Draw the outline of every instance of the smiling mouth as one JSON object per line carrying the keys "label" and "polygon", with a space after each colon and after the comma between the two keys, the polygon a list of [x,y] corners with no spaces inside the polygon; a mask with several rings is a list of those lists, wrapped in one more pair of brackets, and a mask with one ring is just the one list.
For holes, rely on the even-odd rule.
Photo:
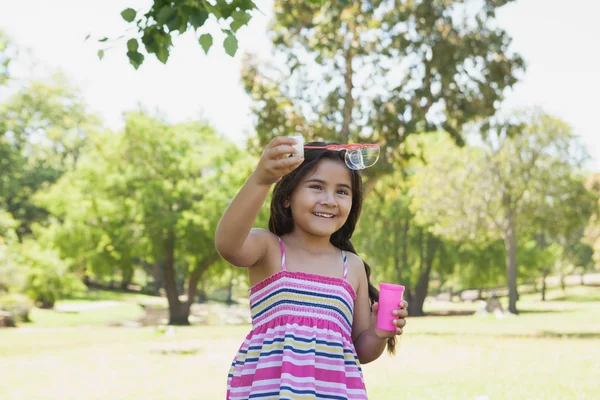
{"label": "smiling mouth", "polygon": [[334,217],[334,215],[333,214],[323,213],[312,213],[315,215],[319,217],[324,218],[330,219]]}

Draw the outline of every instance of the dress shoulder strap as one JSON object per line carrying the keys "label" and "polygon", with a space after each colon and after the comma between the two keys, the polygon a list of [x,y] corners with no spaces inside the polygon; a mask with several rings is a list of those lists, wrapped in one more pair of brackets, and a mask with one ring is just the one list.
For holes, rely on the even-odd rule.
{"label": "dress shoulder strap", "polygon": [[286,271],[286,264],[285,249],[284,244],[280,237],[278,237],[279,242],[280,246],[281,254],[281,267],[282,271]]}
{"label": "dress shoulder strap", "polygon": [[343,278],[346,279],[347,277],[348,268],[346,252],[342,250],[343,262]]}

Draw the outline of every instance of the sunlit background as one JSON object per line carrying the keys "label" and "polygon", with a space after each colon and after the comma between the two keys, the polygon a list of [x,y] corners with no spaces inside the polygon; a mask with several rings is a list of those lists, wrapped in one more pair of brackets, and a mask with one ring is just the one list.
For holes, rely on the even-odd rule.
{"label": "sunlit background", "polygon": [[[449,120],[456,129],[427,126],[414,105],[427,104],[404,87],[395,92],[371,61],[353,60],[354,106],[346,122],[343,70],[314,64],[315,57],[333,58],[318,42],[308,40],[312,53],[273,45],[274,33],[294,36],[294,25],[315,22],[318,29],[336,31],[325,9],[342,10],[337,1],[257,1],[250,22],[237,31],[238,49],[232,58],[221,45],[225,36],[212,16],[197,33],[175,34],[167,63],[148,53],[137,70],[129,63],[126,41],[138,33],[120,14],[127,7],[146,12],[155,1],[0,0],[0,399],[224,399],[227,368],[250,327],[245,271],[234,269],[221,260],[213,246],[213,233],[221,213],[254,167],[262,148],[273,136],[301,131],[309,138],[378,142],[383,150],[378,165],[365,174],[368,193],[353,245],[373,269],[372,281],[406,284],[412,314],[395,356],[386,356],[363,367],[371,399],[597,399],[600,392],[600,230],[598,209],[600,190],[600,135],[597,122],[600,89],[599,4],[588,0],[515,0],[495,9],[496,17],[485,26],[503,29],[512,40],[506,56],[521,55],[526,65],[501,78],[516,79],[495,105],[495,114],[469,96],[449,95],[445,102],[459,104]],[[269,25],[285,3],[293,10],[325,4],[323,9]],[[446,7],[463,1],[396,1],[404,7]],[[469,79],[479,93],[498,85],[474,73]],[[436,102],[426,120],[436,123],[446,118],[443,102]],[[214,44],[206,55],[197,39],[203,33],[212,32]],[[303,63],[291,74],[284,63],[288,56]],[[363,28],[356,12],[345,13],[343,18]],[[471,0],[466,10],[478,10],[483,3],[506,3]],[[401,71],[406,58],[395,58],[391,70]],[[255,225],[265,227],[268,216],[266,206]],[[178,302],[167,301],[167,292],[180,296]],[[436,65],[442,75],[450,63]],[[176,281],[171,288],[165,283],[171,275]],[[285,71],[278,75],[270,64]],[[371,82],[362,79],[374,71]]]}

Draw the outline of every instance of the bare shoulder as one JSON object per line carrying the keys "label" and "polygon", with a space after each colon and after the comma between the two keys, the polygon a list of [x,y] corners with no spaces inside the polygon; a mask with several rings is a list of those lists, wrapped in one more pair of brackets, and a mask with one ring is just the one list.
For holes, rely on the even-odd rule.
{"label": "bare shoulder", "polygon": [[347,257],[348,267],[350,272],[350,269],[354,269],[359,267],[364,268],[362,259],[356,254],[352,252],[348,251],[345,252],[345,253]]}

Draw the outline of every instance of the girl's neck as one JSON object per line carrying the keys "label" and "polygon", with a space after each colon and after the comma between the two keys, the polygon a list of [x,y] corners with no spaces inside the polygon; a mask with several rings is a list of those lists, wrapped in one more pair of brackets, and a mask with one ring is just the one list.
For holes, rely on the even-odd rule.
{"label": "girl's neck", "polygon": [[322,237],[311,235],[296,230],[285,235],[285,242],[297,248],[301,248],[310,253],[319,254],[319,253],[330,252],[334,247],[330,242],[330,237]]}

